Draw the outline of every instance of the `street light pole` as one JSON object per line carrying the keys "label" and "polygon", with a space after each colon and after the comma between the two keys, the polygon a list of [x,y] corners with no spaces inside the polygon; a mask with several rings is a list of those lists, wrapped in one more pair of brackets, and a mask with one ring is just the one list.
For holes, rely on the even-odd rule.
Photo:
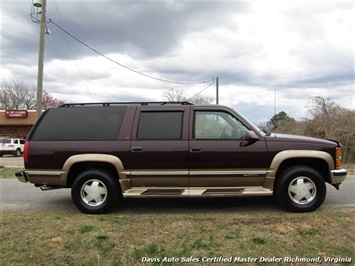
{"label": "street light pole", "polygon": [[45,41],[46,23],[46,0],[42,0],[41,12],[40,31],[39,47],[38,64],[37,85],[36,106],[36,119],[38,120],[42,113],[42,102],[43,84],[43,80],[44,58],[44,45]]}

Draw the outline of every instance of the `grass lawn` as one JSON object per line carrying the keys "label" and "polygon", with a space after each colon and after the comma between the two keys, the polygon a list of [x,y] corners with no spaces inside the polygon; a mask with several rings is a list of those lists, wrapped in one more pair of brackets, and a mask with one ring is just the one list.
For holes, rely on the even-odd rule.
{"label": "grass lawn", "polygon": [[[137,265],[155,260],[154,265],[173,265],[229,265],[228,260],[257,258],[255,262],[247,265],[264,265],[262,258],[281,257],[283,262],[285,257],[314,258],[320,257],[324,265],[335,265],[324,261],[324,257],[353,259],[354,245],[355,211],[328,211],[299,214],[283,212],[263,213],[222,213],[176,214],[157,213],[147,214],[123,214],[87,215],[74,211],[26,211],[3,209],[1,213],[1,228],[0,245],[2,265]],[[307,265],[305,264],[295,264],[287,263],[287,265]],[[339,263],[336,265],[351,265],[344,263]],[[188,263],[193,260],[197,263]]]}

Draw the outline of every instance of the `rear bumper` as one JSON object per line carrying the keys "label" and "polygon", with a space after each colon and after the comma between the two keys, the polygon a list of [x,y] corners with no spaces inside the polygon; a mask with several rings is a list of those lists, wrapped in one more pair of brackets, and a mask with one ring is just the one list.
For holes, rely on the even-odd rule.
{"label": "rear bumper", "polygon": [[25,171],[19,171],[21,172],[16,172],[15,174],[17,178],[20,182],[27,183],[28,181],[25,174]]}
{"label": "rear bumper", "polygon": [[340,184],[346,179],[347,175],[347,170],[343,168],[339,168],[341,169],[332,170],[331,173],[331,184],[337,185]]}

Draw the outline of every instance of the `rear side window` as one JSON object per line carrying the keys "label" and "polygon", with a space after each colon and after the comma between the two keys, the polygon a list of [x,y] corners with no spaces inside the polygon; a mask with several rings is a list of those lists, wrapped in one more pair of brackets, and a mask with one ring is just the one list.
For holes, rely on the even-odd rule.
{"label": "rear side window", "polygon": [[146,139],[155,140],[170,139],[172,140],[177,139],[181,139],[182,135],[182,131],[183,111],[174,111],[162,112],[164,111],[155,112],[149,111],[151,112],[141,112],[140,116],[138,128],[137,139],[146,140]]}
{"label": "rear side window", "polygon": [[55,141],[66,140],[116,140],[118,136],[126,108],[122,106],[117,106],[113,107],[89,107],[67,108],[57,108],[48,110],[44,115],[29,138],[31,140]]}

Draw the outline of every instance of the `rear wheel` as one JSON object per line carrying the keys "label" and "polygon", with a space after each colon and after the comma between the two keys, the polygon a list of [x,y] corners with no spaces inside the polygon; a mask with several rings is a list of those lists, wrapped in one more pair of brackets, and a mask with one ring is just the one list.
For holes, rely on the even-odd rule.
{"label": "rear wheel", "polygon": [[15,156],[18,157],[21,155],[21,150],[19,149],[17,149],[15,153]]}
{"label": "rear wheel", "polygon": [[101,170],[87,170],[89,171],[82,172],[75,180],[72,186],[72,192],[71,190],[72,199],[74,203],[78,209],[85,213],[92,214],[99,214],[105,212],[116,204],[119,196],[119,185],[117,179],[108,172]]}
{"label": "rear wheel", "polygon": [[326,193],[326,188],[324,180],[317,170],[307,166],[293,166],[283,171],[276,181],[275,190],[276,198],[282,206],[291,211],[298,212],[308,212],[313,211],[319,207],[323,203]]}

